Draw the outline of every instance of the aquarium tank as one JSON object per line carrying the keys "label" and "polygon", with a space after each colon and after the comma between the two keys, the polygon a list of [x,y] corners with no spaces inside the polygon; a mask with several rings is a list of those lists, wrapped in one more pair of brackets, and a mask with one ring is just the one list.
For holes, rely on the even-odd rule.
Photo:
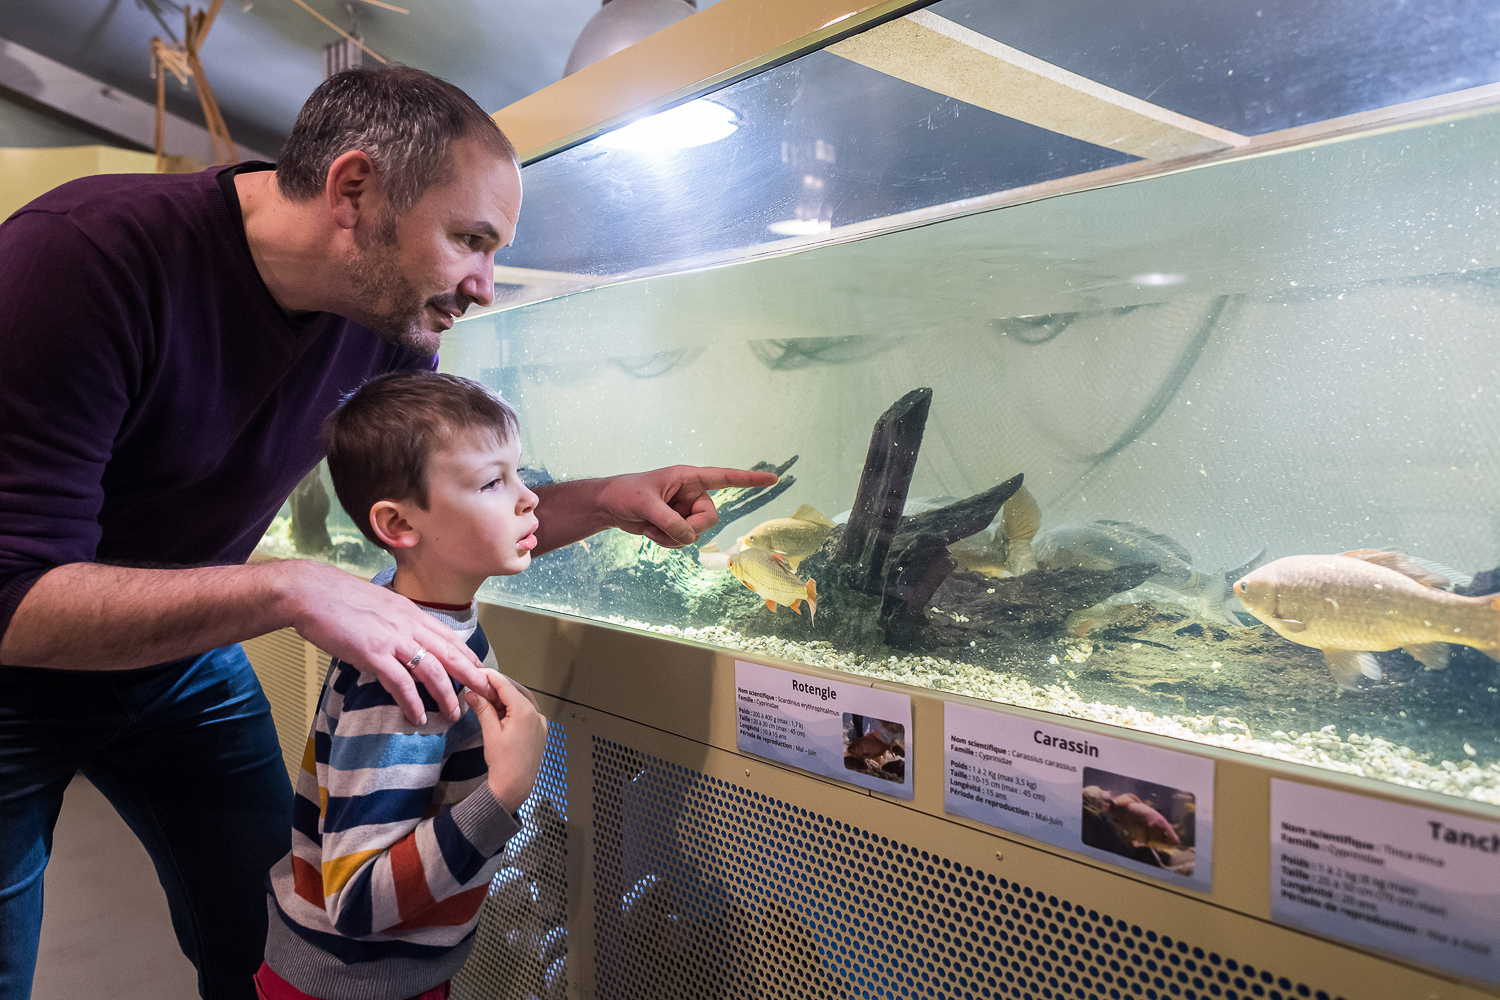
{"label": "aquarium tank", "polygon": [[[1245,140],[1243,147],[1161,163],[1002,115],[826,50],[811,52],[681,106],[528,164],[520,235],[497,259],[497,301],[445,337],[440,367],[486,382],[519,410],[527,475],[537,484],[687,463],[777,470],[776,488],[721,492],[719,527],[677,551],[613,530],[537,559],[525,574],[489,582],[482,599],[1224,747],[1484,802],[1500,803],[1500,113],[1420,102],[1493,82],[1498,25],[1438,3],[1254,4],[1222,17],[1203,3],[1087,4],[1088,10],[944,0],[925,12]],[[262,551],[319,556],[368,574],[385,562],[342,515],[321,472],[297,489]],[[1410,101],[1412,111],[1365,128],[1359,115]]]}

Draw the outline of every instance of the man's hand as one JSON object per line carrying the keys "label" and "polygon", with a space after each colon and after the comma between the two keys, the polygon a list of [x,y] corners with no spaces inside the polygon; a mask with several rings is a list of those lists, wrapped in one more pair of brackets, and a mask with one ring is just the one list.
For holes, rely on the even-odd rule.
{"label": "man's hand", "polygon": [[600,481],[599,508],[610,526],[647,537],[665,547],[675,548],[694,543],[701,533],[718,523],[718,512],[708,492],[729,487],[767,487],[775,484],[779,478],[771,473],[722,468],[679,465],[637,474],[622,475]]}
{"label": "man's hand", "polygon": [[525,693],[502,674],[486,668],[483,673],[493,700],[472,690],[465,692],[465,700],[475,712],[481,727],[484,755],[488,770],[487,782],[494,796],[510,813],[515,813],[531,793],[545,752],[548,723]]}
{"label": "man's hand", "polygon": [[[457,641],[454,632],[401,595],[363,581],[342,570],[319,563],[299,560],[282,564],[291,577],[286,589],[294,629],[316,647],[358,668],[375,674],[401,707],[407,720],[416,725],[425,724],[426,714],[416,683],[424,684],[446,718],[456,721],[463,713],[449,677],[488,696],[488,681],[477,657],[465,644]],[[427,653],[411,671],[406,666],[421,648]]]}

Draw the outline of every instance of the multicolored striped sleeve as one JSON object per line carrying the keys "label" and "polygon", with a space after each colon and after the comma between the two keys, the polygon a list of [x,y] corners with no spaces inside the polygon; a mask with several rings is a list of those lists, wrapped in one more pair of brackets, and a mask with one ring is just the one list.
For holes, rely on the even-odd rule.
{"label": "multicolored striped sleeve", "polygon": [[[515,818],[493,797],[486,780],[477,721],[470,711],[450,727],[434,705],[428,705],[428,724],[418,727],[408,724],[394,700],[377,681],[345,666],[333,679],[319,722],[333,721],[327,733],[315,733],[313,748],[318,786],[321,871],[294,872],[297,885],[315,889],[335,931],[348,938],[463,925],[473,919],[483,901],[488,882],[474,879],[520,828]],[[433,790],[442,782],[450,788],[467,780],[475,786],[459,802],[436,802]]]}

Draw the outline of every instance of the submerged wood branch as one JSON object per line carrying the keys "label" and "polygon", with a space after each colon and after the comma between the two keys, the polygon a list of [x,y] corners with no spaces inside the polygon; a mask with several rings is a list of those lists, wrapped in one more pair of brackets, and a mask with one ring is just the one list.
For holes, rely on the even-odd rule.
{"label": "submerged wood branch", "polygon": [[779,478],[778,482],[770,487],[731,488],[720,491],[714,499],[719,515],[718,523],[699,535],[698,545],[705,544],[718,535],[726,526],[747,515],[766,506],[790,489],[796,482],[796,477],[783,474],[799,459],[799,454],[776,466],[766,461],[761,461],[752,466],[750,471],[775,473]]}
{"label": "submerged wood branch", "polygon": [[879,594],[884,587],[886,560],[899,527],[917,457],[922,441],[933,393],[930,388],[919,388],[908,393],[890,407],[876,422],[852,510],[833,559],[847,566],[847,582],[855,589],[871,594]]}

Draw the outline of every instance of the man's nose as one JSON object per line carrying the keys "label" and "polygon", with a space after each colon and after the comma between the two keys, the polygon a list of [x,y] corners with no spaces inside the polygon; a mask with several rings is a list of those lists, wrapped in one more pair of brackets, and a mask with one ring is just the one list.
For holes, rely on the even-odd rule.
{"label": "man's nose", "polygon": [[490,306],[494,300],[494,276],[492,259],[487,258],[479,268],[465,277],[458,287],[459,292],[473,302],[483,306]]}

